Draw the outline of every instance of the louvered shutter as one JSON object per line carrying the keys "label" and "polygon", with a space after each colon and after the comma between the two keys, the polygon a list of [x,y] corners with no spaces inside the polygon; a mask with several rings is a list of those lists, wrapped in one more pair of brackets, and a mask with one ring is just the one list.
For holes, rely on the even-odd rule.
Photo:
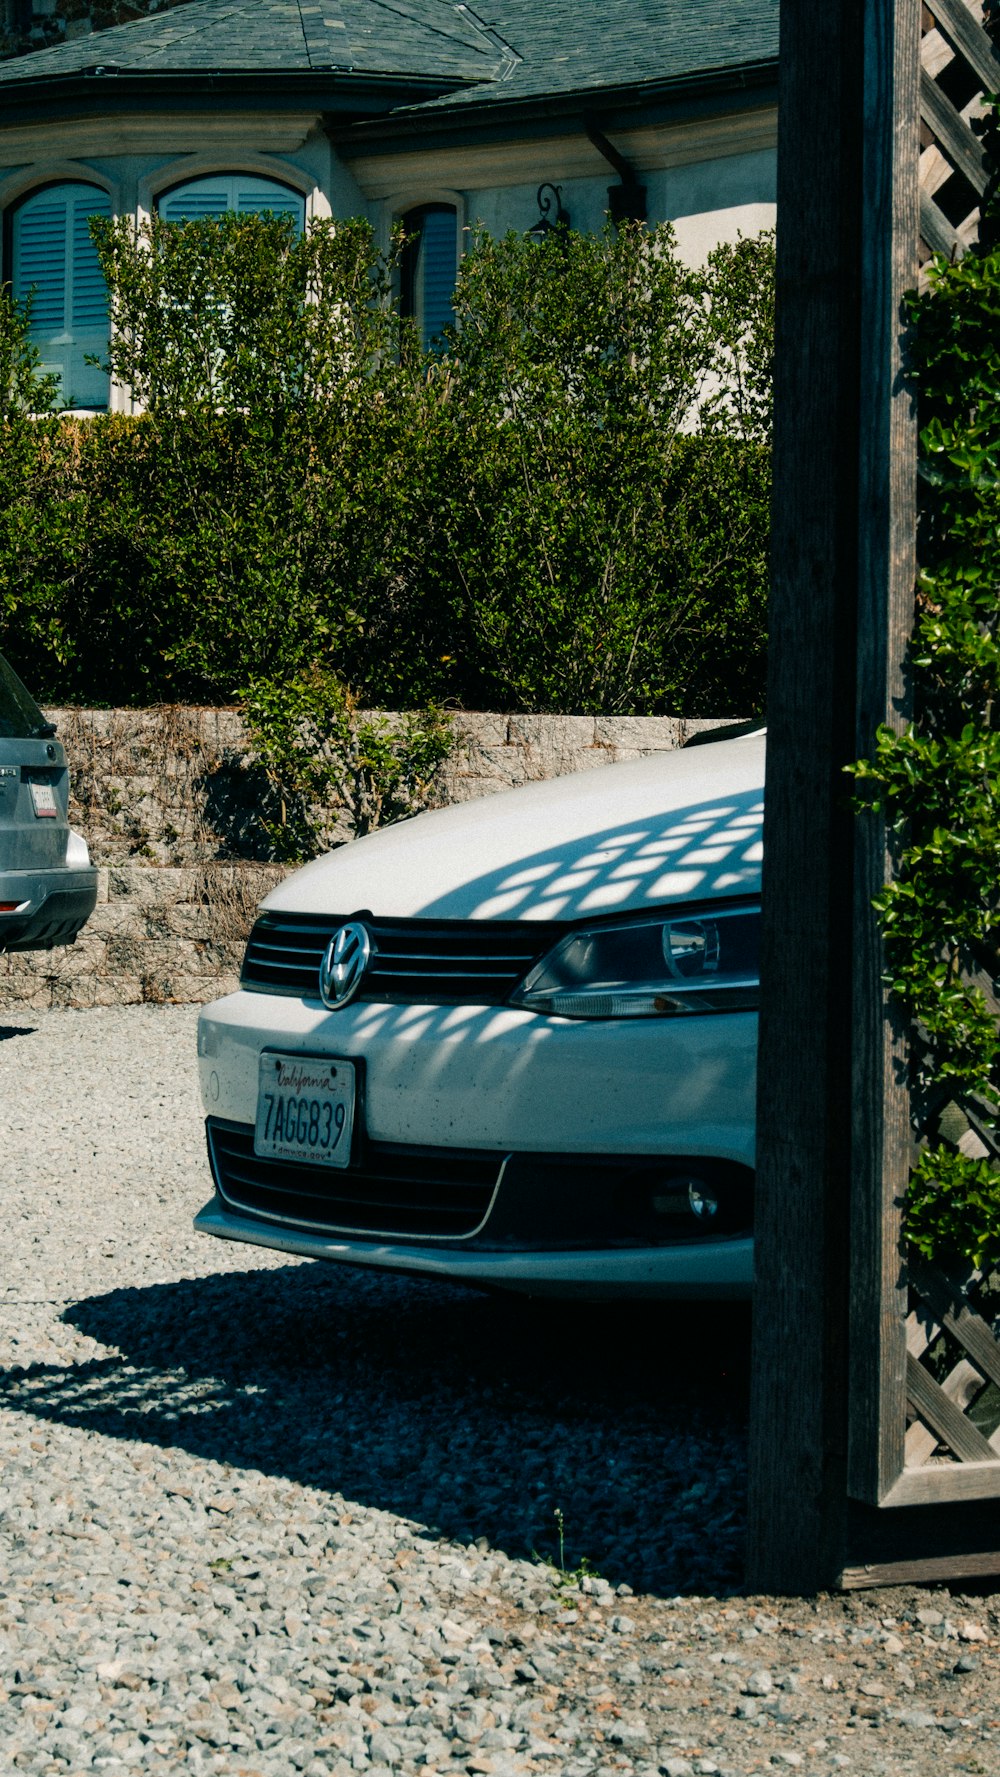
{"label": "louvered shutter", "polygon": [[456,273],[457,219],[454,209],[441,207],[427,210],[423,218],[418,265],[418,275],[422,286],[420,294],[420,321],[424,347],[429,347],[453,321],[452,297],[454,292]]}
{"label": "louvered shutter", "polygon": [[39,337],[60,331],[65,327],[67,270],[66,262],[67,204],[58,187],[23,204],[15,213],[13,227],[13,288],[16,299],[23,302],[33,293],[32,321],[34,334]]}
{"label": "louvered shutter", "polygon": [[304,222],[304,201],[301,196],[277,182],[238,174],[201,178],[176,188],[160,200],[159,213],[164,220],[174,223],[221,216],[227,213],[291,215],[300,230]]}
{"label": "louvered shutter", "polygon": [[292,216],[298,227],[302,227],[303,201],[293,193],[276,188],[274,194],[265,193],[259,194],[243,191],[238,194],[236,206],[237,211],[242,214],[252,213],[257,214],[286,215]]}
{"label": "louvered shutter", "polygon": [[408,238],[401,265],[401,304],[403,313],[415,319],[423,346],[427,349],[439,341],[445,327],[453,322],[453,297],[456,273],[458,216],[454,207],[432,203],[415,209],[402,216],[402,225]]}
{"label": "louvered shutter", "polygon": [[160,215],[166,222],[177,223],[223,216],[230,208],[228,188],[215,182],[210,186],[199,181],[198,188],[188,186],[169,194],[160,204]]}
{"label": "louvered shutter", "polygon": [[71,406],[105,408],[108,400],[108,378],[101,368],[85,363],[88,355],[103,356],[107,348],[107,294],[96,251],[89,235],[89,219],[95,215],[111,217],[108,195],[91,185],[67,182],[38,192],[23,203],[14,214],[12,232],[12,282],[15,295],[23,301],[33,290],[32,338],[40,352],[43,369],[60,377],[60,401]]}
{"label": "louvered shutter", "polygon": [[102,337],[106,336],[108,320],[107,289],[89,227],[91,217],[99,216],[109,220],[111,215],[110,200],[103,194],[87,191],[81,195],[78,191],[70,201],[70,241],[71,327],[74,332],[98,330]]}

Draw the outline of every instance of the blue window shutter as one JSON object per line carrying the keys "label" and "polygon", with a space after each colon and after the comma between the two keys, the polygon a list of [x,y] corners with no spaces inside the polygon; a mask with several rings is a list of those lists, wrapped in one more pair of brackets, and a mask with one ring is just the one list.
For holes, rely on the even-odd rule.
{"label": "blue window shutter", "polygon": [[413,209],[401,218],[408,240],[403,254],[401,281],[401,305],[403,313],[415,318],[423,347],[427,349],[440,339],[445,327],[453,323],[454,313],[452,303],[456,274],[458,216],[454,207],[440,204],[429,204]]}
{"label": "blue window shutter", "polygon": [[213,183],[212,188],[194,189],[190,186],[169,194],[160,204],[160,215],[168,222],[176,223],[223,216],[231,208],[227,188]]}
{"label": "blue window shutter", "polygon": [[233,174],[223,176],[217,175],[191,181],[165,195],[159,202],[159,213],[164,220],[174,223],[210,217],[220,217],[226,213],[291,215],[300,230],[304,224],[304,198],[278,182],[249,175]]}
{"label": "blue window shutter", "polygon": [[103,194],[87,192],[71,199],[71,323],[73,331],[98,329],[106,332],[108,318],[106,285],[89,229],[89,219],[96,215],[111,219],[110,200]]}
{"label": "blue window shutter", "polygon": [[240,214],[256,214],[291,215],[300,227],[302,222],[303,202],[291,192],[285,193],[279,190],[273,195],[256,195],[246,192],[238,193],[236,208]]}
{"label": "blue window shutter", "polygon": [[13,287],[15,297],[22,302],[34,291],[32,318],[33,332],[40,335],[62,331],[66,325],[67,239],[67,205],[65,197],[57,187],[24,204],[15,214],[13,232]]}
{"label": "blue window shutter", "polygon": [[453,320],[452,296],[454,292],[456,272],[457,219],[454,209],[429,209],[424,218],[421,236],[419,269],[422,285],[422,334],[425,347],[431,344]]}
{"label": "blue window shutter", "polygon": [[31,332],[45,369],[58,375],[60,400],[67,405],[102,409],[108,404],[108,378],[100,367],[86,363],[87,356],[103,356],[107,348],[107,293],[88,225],[91,215],[111,216],[109,197],[98,188],[81,182],[67,182],[34,193],[15,211],[12,224],[12,283],[15,295],[22,300],[34,289]]}

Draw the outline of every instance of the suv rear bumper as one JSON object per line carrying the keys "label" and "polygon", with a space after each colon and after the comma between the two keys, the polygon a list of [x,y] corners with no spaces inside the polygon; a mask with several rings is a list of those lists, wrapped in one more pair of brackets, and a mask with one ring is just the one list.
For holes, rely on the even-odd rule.
{"label": "suv rear bumper", "polygon": [[44,949],[73,942],[91,914],[97,902],[98,872],[96,866],[28,871],[0,871],[0,903],[14,903],[15,911],[0,914],[0,951]]}

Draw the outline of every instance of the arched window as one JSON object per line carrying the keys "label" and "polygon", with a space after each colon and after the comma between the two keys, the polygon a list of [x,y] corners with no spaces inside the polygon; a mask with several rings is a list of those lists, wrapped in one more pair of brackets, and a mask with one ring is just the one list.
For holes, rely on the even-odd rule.
{"label": "arched window", "polygon": [[160,217],[169,222],[181,222],[224,215],[228,213],[290,215],[300,231],[304,223],[305,202],[302,195],[276,181],[237,173],[201,177],[174,188],[160,198],[158,206]]}
{"label": "arched window", "polygon": [[40,351],[43,370],[59,375],[61,403],[72,406],[104,409],[108,404],[108,377],[99,367],[85,363],[87,355],[106,353],[108,326],[107,291],[88,226],[91,216],[111,217],[110,199],[101,189],[82,183],[65,182],[37,190],[17,207],[11,218],[11,282],[15,298],[22,301],[33,294],[31,337]]}
{"label": "arched window", "polygon": [[410,210],[400,220],[408,238],[401,261],[401,307],[403,314],[414,317],[423,347],[429,348],[453,320],[452,300],[457,268],[458,220],[454,206],[434,203]]}

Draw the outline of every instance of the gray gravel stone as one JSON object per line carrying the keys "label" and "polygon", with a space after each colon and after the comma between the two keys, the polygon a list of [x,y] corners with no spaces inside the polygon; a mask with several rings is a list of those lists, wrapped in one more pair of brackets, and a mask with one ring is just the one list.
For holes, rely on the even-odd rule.
{"label": "gray gravel stone", "polygon": [[772,1691],[774,1681],[769,1670],[761,1668],[750,1673],[742,1688],[745,1694],[750,1697],[760,1698],[768,1696]]}
{"label": "gray gravel stone", "polygon": [[[948,1772],[990,1771],[999,1765],[998,1598],[916,1590],[799,1602],[738,1596],[744,1478],[745,1316],[536,1304],[474,1296],[443,1286],[313,1266],[194,1235],[189,1218],[208,1194],[189,1009],[139,1008],[8,1016],[0,1031],[0,1178],[7,1210],[0,1329],[0,1773],[183,1772],[202,1777],[350,1777],[353,1772],[439,1777],[744,1777],[767,1768],[909,1777]],[[556,1507],[564,1527],[566,1573],[557,1570]]]}

